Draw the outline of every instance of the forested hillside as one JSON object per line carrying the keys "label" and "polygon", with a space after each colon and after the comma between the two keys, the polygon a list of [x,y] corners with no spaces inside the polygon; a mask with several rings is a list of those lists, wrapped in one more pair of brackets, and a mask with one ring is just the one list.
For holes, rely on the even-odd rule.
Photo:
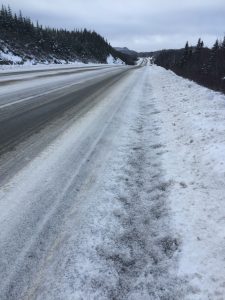
{"label": "forested hillside", "polygon": [[40,62],[45,63],[52,62],[56,63],[74,61],[80,61],[85,63],[89,62],[106,63],[108,57],[112,57],[116,60],[119,59],[128,64],[134,64],[133,58],[117,51],[101,36],[94,31],[82,30],[76,30],[70,31],[63,29],[45,28],[37,23],[34,25],[30,18],[23,16],[20,11],[19,15],[13,13],[10,7],[7,8],[2,6],[0,13],[0,64],[8,64],[17,63],[22,64],[28,61],[35,63]]}
{"label": "forested hillside", "polygon": [[204,47],[204,43],[200,38],[196,46],[189,46],[188,41],[186,44],[184,49],[176,50],[165,50],[158,52],[155,56],[155,63],[160,66],[173,71],[177,74],[195,81],[205,86],[216,90],[225,92],[225,37],[222,42],[216,41],[214,45],[211,49]]}

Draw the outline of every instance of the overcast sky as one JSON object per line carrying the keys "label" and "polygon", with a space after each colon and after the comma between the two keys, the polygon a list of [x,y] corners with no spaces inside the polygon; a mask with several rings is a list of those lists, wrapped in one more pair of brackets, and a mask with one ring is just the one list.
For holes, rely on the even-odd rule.
{"label": "overcast sky", "polygon": [[80,28],[85,28],[95,30],[106,38],[110,42],[112,46],[125,46],[138,51],[148,51],[169,48],[176,48],[183,47],[187,39],[193,44],[196,44],[198,37],[202,37],[206,45],[211,46],[214,41],[218,38],[222,38],[225,32],[225,0],[5,0],[2,2],[6,5],[10,4],[13,11],[17,11],[21,9],[25,16],[30,16],[34,21],[38,20],[40,24],[69,29]]}

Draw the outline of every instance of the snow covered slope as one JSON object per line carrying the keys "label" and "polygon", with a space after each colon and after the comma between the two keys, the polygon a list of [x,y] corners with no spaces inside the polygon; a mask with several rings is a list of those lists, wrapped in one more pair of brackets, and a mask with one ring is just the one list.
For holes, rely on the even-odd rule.
{"label": "snow covered slope", "polygon": [[14,64],[18,64],[22,62],[22,58],[19,56],[14,54],[6,47],[4,47],[4,51],[2,50],[0,50],[0,62],[1,60],[4,64],[4,62],[6,63],[10,61],[11,62]]}
{"label": "snow covered slope", "polygon": [[115,58],[110,54],[107,59],[107,64],[114,65],[112,64],[119,65],[124,65],[125,64],[121,59],[117,58]]}
{"label": "snow covered slope", "polygon": [[[40,51],[40,54],[38,51],[38,47],[36,47],[36,52],[28,49],[25,47],[19,46],[14,44],[10,45],[11,44],[0,39],[0,68],[3,66],[26,65],[26,66],[39,64],[46,65],[59,64],[57,65],[64,64],[100,64],[100,61],[111,65],[115,64],[116,65],[123,65],[127,64],[121,59],[117,57],[121,54],[117,52],[112,48],[113,54],[108,51],[108,57],[105,59],[99,60],[91,56],[89,57],[88,55],[84,58],[78,56],[74,54],[69,59],[63,56],[59,57],[51,53]],[[126,60],[126,57],[123,58]]]}

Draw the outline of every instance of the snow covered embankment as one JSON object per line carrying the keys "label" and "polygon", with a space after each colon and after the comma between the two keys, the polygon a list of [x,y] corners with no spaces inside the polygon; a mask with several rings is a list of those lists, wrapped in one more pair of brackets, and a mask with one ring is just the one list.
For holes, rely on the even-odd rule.
{"label": "snow covered embankment", "polygon": [[[105,64],[95,63],[83,63],[79,61],[67,62],[66,62],[62,60],[58,61],[58,63],[48,63],[46,60],[46,63],[37,63],[33,60],[24,62],[25,63],[21,64],[22,60],[22,58],[13,54],[13,53],[9,51],[3,52],[0,51],[0,59],[13,63],[14,64],[0,64],[0,71],[16,71],[39,70],[46,69],[63,68],[68,67],[68,68],[76,66],[78,67],[97,66],[103,65]],[[117,58],[118,59],[112,58],[114,57],[110,55],[107,59],[106,65],[126,65],[121,59]]]}
{"label": "snow covered embankment", "polygon": [[117,58],[115,58],[110,54],[107,58],[107,64],[112,65],[125,65],[125,64],[121,59]]}
{"label": "snow covered embankment", "polygon": [[152,67],[153,100],[158,110],[157,123],[160,129],[161,139],[165,152],[162,156],[162,167],[167,173],[166,178],[172,182],[169,200],[172,224],[176,235],[180,237],[181,243],[179,269],[179,274],[187,276],[192,288],[192,292],[189,299],[224,299],[225,295],[225,207],[224,203],[225,185],[225,96],[207,89],[177,76],[173,73],[157,67]]}
{"label": "snow covered embankment", "polygon": [[[76,59],[69,61],[67,61],[63,59],[58,59],[51,55],[48,58],[46,54],[46,58],[41,60],[39,57],[39,59],[33,55],[30,55],[30,58],[28,59],[25,54],[21,51],[20,55],[15,54],[13,50],[14,49],[10,49],[9,45],[3,41],[1,39],[0,41],[0,70],[17,69],[21,69],[23,68],[40,66],[47,67],[65,65],[71,64],[74,65],[98,65],[102,64],[95,61],[96,62],[91,62],[91,60],[87,63],[82,62],[82,60]],[[119,58],[115,58],[110,53],[106,60],[106,64],[113,65],[126,65],[124,64],[126,63]]]}

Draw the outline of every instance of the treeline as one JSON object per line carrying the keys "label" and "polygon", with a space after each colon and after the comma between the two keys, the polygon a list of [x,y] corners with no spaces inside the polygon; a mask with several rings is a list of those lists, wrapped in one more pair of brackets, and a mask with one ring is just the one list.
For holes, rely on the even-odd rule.
{"label": "treeline", "polygon": [[24,61],[35,58],[39,60],[46,60],[46,55],[48,60],[57,59],[62,59],[66,61],[76,60],[77,59],[86,62],[92,61],[93,62],[106,63],[107,58],[110,54],[115,58],[119,58],[128,64],[134,64],[133,59],[128,56],[116,51],[105,39],[94,31],[82,30],[77,30],[69,31],[65,29],[59,29],[44,27],[38,23],[34,24],[30,18],[23,16],[21,12],[18,15],[13,13],[10,7],[3,6],[0,10],[0,40],[2,41],[0,44],[0,50],[4,51],[4,43],[16,55],[23,57]]}
{"label": "treeline", "polygon": [[220,42],[217,40],[211,49],[204,47],[204,43],[200,38],[198,41],[196,46],[189,46],[188,41],[186,44],[184,49],[176,50],[165,50],[161,51],[156,55],[155,62],[156,64],[165,68],[170,69],[179,75],[190,79],[195,81],[200,84],[215,90],[225,92],[225,37],[224,40]]}

